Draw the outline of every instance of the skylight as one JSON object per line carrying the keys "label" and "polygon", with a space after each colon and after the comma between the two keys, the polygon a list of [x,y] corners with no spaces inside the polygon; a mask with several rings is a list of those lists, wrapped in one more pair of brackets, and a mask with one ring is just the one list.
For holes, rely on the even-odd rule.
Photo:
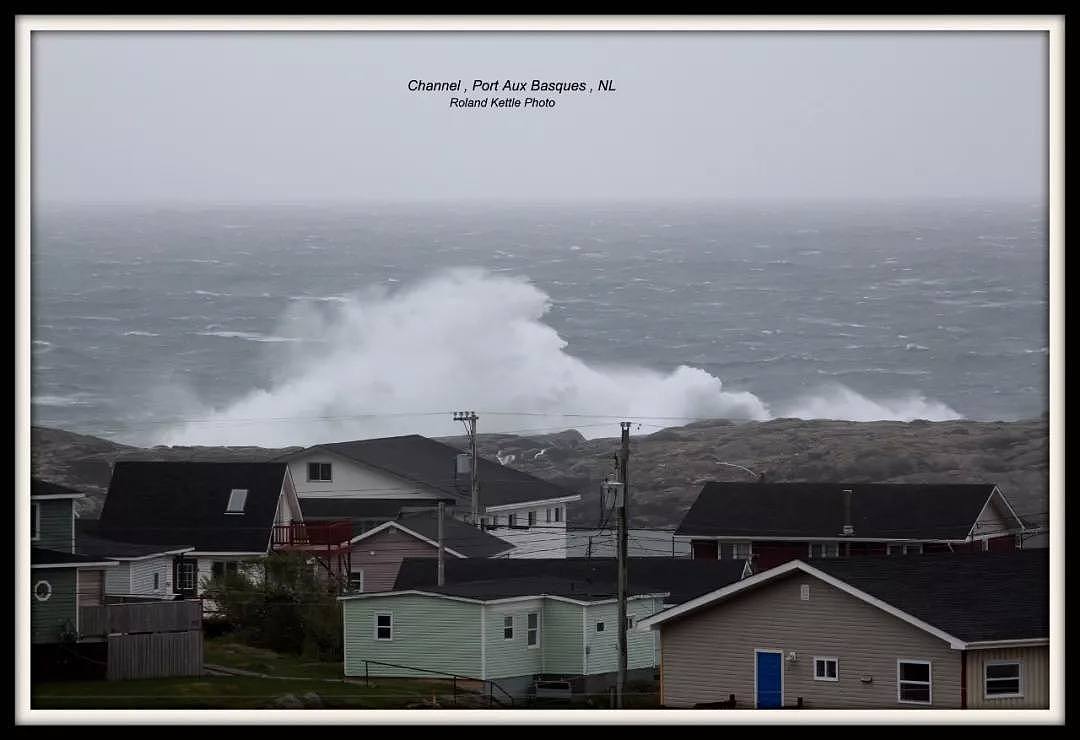
{"label": "skylight", "polygon": [[227,506],[226,513],[240,514],[244,513],[244,509],[248,492],[248,489],[232,489],[229,498]]}

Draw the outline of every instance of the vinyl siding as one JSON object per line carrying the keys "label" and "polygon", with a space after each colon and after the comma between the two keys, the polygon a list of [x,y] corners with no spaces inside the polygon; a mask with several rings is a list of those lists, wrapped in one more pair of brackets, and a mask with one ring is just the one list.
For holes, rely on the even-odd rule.
{"label": "vinyl siding", "polygon": [[[797,653],[797,662],[783,661],[784,706],[794,705],[797,697],[802,697],[807,708],[917,708],[926,705],[903,704],[897,702],[897,659],[930,660],[932,672],[932,708],[960,708],[961,656],[942,640],[804,573],[761,586],[734,599],[662,625],[663,704],[670,707],[690,707],[697,703],[723,700],[733,693],[740,707],[754,706],[754,649],[770,649]],[[838,658],[838,682],[815,681],[813,677],[813,656]],[[810,585],[810,601],[800,600],[800,585]]]}
{"label": "vinyl siding", "polygon": [[[445,496],[421,484],[366,466],[325,450],[313,450],[289,461],[289,467],[298,497],[384,498],[430,500]],[[308,462],[331,463],[332,481],[308,481]]]}
{"label": "vinyl siding", "polygon": [[544,653],[544,673],[578,675],[583,672],[583,637],[582,622],[584,606],[548,599],[544,599],[542,641]]}
{"label": "vinyl siding", "polygon": [[[144,560],[132,561],[130,565],[131,579],[130,577],[131,594],[164,595],[172,592],[172,556],[163,556]],[[155,591],[153,579],[154,573],[159,573],[159,586]]]}
{"label": "vinyl siding", "polygon": [[[76,622],[76,569],[32,569],[30,581],[31,593],[31,637],[34,644],[58,642],[67,621],[74,630]],[[34,586],[41,580],[48,581],[52,588],[52,596],[46,601],[39,601],[33,594]]]}
{"label": "vinyl siding", "polygon": [[[1049,646],[1032,647],[966,651],[965,656],[967,664],[967,707],[975,709],[1049,709]],[[998,661],[1021,661],[1022,697],[1014,698],[985,698],[985,664]]]}
{"label": "vinyl siding", "polygon": [[[370,664],[370,676],[422,676],[425,669],[479,678],[481,673],[480,658],[480,604],[416,595],[402,595],[367,599],[350,599],[343,601],[344,635],[344,671],[346,676],[365,676],[364,659],[415,667],[418,671]],[[375,638],[376,613],[393,613],[393,635],[391,641],[380,641]]]}
{"label": "vinyl siding", "polygon": [[[351,567],[353,571],[364,570],[364,592],[389,591],[393,589],[402,560],[406,557],[437,558],[437,548],[391,527],[353,544],[351,556]],[[455,557],[447,553],[448,558]]]}
{"label": "vinyl siding", "polygon": [[[489,604],[485,606],[486,640],[486,678],[493,679],[537,674],[545,672],[543,656],[546,639],[542,627],[544,619],[543,613],[547,599],[539,598],[505,604]],[[541,629],[538,646],[531,648],[527,647],[527,615],[531,612],[538,612]],[[513,639],[504,639],[503,624],[506,616],[514,617]]]}
{"label": "vinyl siding", "polygon": [[35,547],[70,553],[74,552],[74,523],[73,501],[69,499],[35,501],[31,502],[39,507],[39,539],[30,543]]}
{"label": "vinyl siding", "polygon": [[130,562],[121,561],[114,567],[106,569],[105,574],[105,592],[108,594],[130,594],[134,592],[131,589],[131,566]]}
{"label": "vinyl siding", "polygon": [[[618,671],[618,605],[614,603],[593,605],[586,606],[586,644],[588,648],[586,659],[586,674],[590,675]],[[627,659],[628,669],[655,667],[658,661],[658,637],[655,633],[633,630],[628,633],[627,647],[628,653]],[[633,599],[628,602],[628,613],[634,617],[634,623],[654,614],[661,609],[661,599]],[[596,632],[596,624],[599,620],[605,622],[605,631]]]}
{"label": "vinyl siding", "polygon": [[103,570],[90,570],[80,569],[78,577],[78,597],[77,606],[81,607],[88,606],[100,606],[104,604],[104,582],[105,578]]}

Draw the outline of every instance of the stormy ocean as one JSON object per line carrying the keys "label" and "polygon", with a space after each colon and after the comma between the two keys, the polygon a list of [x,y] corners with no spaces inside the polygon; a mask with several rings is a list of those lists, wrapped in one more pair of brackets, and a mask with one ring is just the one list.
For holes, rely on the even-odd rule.
{"label": "stormy ocean", "polygon": [[467,408],[481,413],[480,432],[553,431],[573,427],[590,437],[618,435],[618,418],[634,417],[645,433],[702,417],[1008,420],[1038,416],[1048,410],[1048,242],[1045,206],[1033,203],[938,201],[932,203],[603,205],[37,206],[33,217],[31,270],[32,422],[139,444],[305,444],[367,436],[461,433],[447,412]]}

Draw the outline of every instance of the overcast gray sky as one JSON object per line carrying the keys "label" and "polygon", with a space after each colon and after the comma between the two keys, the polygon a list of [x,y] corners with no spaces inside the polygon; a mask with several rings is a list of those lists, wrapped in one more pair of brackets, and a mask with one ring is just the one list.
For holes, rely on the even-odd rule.
{"label": "overcast gray sky", "polygon": [[[294,201],[433,198],[563,199],[568,198],[1043,197],[1046,168],[1046,33],[527,33],[35,33],[32,50],[34,195],[44,201]],[[447,94],[411,94],[406,83],[413,80],[487,79],[615,80],[615,94],[557,95],[558,106],[545,110],[451,110]]]}

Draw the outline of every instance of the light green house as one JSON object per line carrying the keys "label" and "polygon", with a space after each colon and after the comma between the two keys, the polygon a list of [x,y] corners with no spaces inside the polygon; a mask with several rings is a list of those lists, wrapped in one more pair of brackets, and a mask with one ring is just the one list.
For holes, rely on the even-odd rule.
{"label": "light green house", "polygon": [[[513,695],[524,695],[535,680],[569,680],[577,691],[598,692],[611,683],[617,670],[617,602],[611,593],[599,593],[583,584],[551,577],[469,582],[422,590],[343,595],[344,649],[344,674],[351,677],[377,676],[418,677],[452,674],[474,679],[495,681]],[[652,680],[657,665],[658,645],[654,634],[628,631],[628,680]],[[628,598],[629,626],[661,610],[665,593],[636,593]]]}

